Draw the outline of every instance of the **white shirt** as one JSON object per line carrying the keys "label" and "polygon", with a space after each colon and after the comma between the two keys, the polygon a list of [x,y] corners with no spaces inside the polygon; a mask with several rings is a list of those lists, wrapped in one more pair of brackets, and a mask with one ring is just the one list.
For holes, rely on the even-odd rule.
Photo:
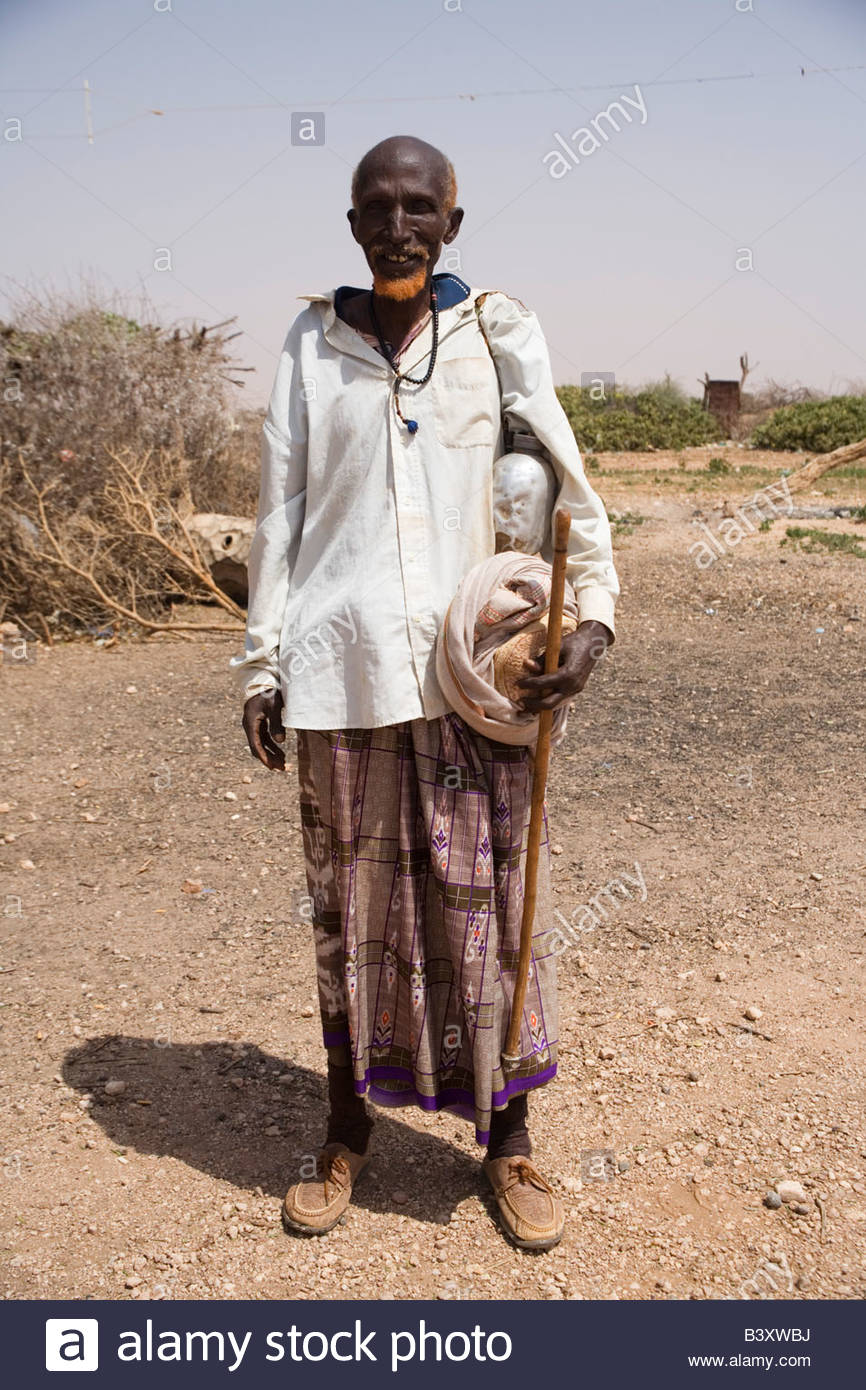
{"label": "white shirt", "polygon": [[[464,573],[495,552],[491,488],[492,462],[503,453],[502,411],[511,427],[532,433],[547,449],[561,485],[556,503],[572,512],[568,574],[576,593],[581,621],[595,618],[613,630],[614,605],[619,589],[611,552],[610,528],[602,503],[587,481],[573,433],[556,395],[546,345],[535,315],[500,291],[490,292],[480,311],[485,333],[479,327],[475,307],[478,289],[439,314],[439,351],[432,378],[426,386],[400,385],[400,409],[420,427],[412,435],[394,412],[392,369],[385,359],[334,312],[335,292],[310,296],[285,340],[265,423],[257,527],[249,559],[249,601],[244,656],[232,659],[246,698],[268,689],[281,689],[285,727],[315,729],[366,728],[443,715],[448,708],[435,676],[435,643],[444,614]],[[403,372],[422,377],[429,363],[433,324],[427,324],[399,362]]]}

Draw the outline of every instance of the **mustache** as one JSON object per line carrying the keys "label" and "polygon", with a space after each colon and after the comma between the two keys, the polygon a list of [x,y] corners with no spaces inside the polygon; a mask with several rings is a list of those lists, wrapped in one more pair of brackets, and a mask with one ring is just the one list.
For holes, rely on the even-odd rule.
{"label": "mustache", "polygon": [[370,254],[375,255],[401,254],[416,257],[420,257],[424,260],[429,259],[429,253],[426,247],[408,248],[397,248],[379,243],[374,243],[370,249]]}

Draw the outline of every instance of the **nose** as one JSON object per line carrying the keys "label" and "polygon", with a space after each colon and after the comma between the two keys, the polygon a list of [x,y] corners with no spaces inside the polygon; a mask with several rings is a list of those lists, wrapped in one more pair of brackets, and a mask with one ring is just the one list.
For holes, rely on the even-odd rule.
{"label": "nose", "polygon": [[397,205],[390,211],[387,221],[387,227],[388,235],[396,245],[407,240],[408,234],[407,220],[405,212],[401,205]]}

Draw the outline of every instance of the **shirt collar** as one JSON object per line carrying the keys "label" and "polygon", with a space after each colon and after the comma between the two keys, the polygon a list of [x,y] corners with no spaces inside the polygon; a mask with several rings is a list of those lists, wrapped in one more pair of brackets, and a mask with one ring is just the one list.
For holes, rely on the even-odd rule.
{"label": "shirt collar", "polygon": [[[440,311],[457,307],[461,313],[472,307],[473,298],[470,286],[457,276],[451,273],[441,273],[433,276],[433,283],[436,289]],[[298,297],[308,302],[329,304],[335,314],[335,303],[338,296],[350,298],[353,294],[366,292],[356,287],[340,286],[326,293],[303,294]]]}
{"label": "shirt collar", "polygon": [[[350,290],[354,287],[340,287],[325,293],[306,294],[298,297],[311,303],[321,305],[323,335],[332,347],[373,364],[386,375],[390,375],[392,369],[380,352],[369,344],[336,314],[335,300],[341,289]],[[458,318],[472,311],[479,291],[473,290],[456,276],[448,273],[434,276],[441,310],[445,316],[452,310],[456,318],[451,322],[446,318],[442,332],[454,326]],[[422,361],[427,350],[426,343],[431,331],[429,322],[410,346],[417,352],[417,362]],[[412,363],[405,365],[405,370],[412,371]]]}

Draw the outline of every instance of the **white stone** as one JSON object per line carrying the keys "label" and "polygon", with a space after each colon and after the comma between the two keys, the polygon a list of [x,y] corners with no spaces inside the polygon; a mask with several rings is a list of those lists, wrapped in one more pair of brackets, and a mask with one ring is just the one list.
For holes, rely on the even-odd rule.
{"label": "white stone", "polygon": [[776,1183],[776,1191],[781,1199],[785,1203],[799,1203],[808,1201],[808,1196],[800,1183],[793,1180],[784,1180]]}

